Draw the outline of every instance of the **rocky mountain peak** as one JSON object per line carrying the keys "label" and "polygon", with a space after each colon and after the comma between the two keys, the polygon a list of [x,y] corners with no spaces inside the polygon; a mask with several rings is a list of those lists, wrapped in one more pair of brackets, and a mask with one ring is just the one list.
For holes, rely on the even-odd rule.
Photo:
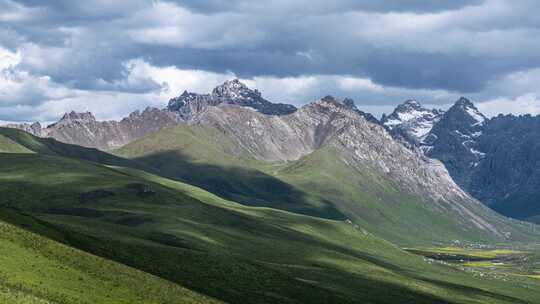
{"label": "rocky mountain peak", "polygon": [[296,107],[292,105],[277,103],[273,103],[263,98],[258,90],[253,90],[248,87],[237,79],[226,81],[222,84],[214,88],[210,94],[200,94],[184,91],[180,96],[173,98],[169,101],[167,110],[179,113],[181,117],[187,120],[191,120],[198,113],[200,113],[210,106],[216,106],[220,104],[231,104],[251,108],[261,113],[269,115],[284,115],[292,113],[296,111]]}
{"label": "rocky mountain peak", "polygon": [[47,127],[57,127],[75,124],[84,124],[95,123],[96,119],[94,115],[90,112],[80,112],[70,111],[72,112],[65,113],[59,121]]}
{"label": "rocky mountain peak", "polygon": [[429,156],[443,161],[451,174],[458,184],[465,185],[469,183],[469,176],[467,172],[476,168],[485,157],[483,150],[479,145],[478,140],[483,135],[483,127],[487,119],[474,105],[470,100],[462,97],[451,107],[446,112],[440,120],[433,128],[424,142],[425,146],[425,150]]}
{"label": "rocky mountain peak", "polygon": [[331,95],[329,95],[322,97],[319,101],[314,102],[316,103],[325,103],[327,104],[345,108],[349,109],[356,110],[357,108],[353,99],[349,98],[346,98],[342,100],[338,100],[338,99]]}
{"label": "rocky mountain peak", "polygon": [[42,127],[40,123],[41,122],[35,122],[31,124],[30,127],[34,129],[41,129]]}
{"label": "rocky mountain peak", "polygon": [[213,89],[212,94],[218,97],[224,98],[237,99],[248,98],[256,100],[257,98],[261,98],[261,93],[257,90],[252,90],[243,83],[238,79],[229,80],[225,81],[222,85],[220,85]]}
{"label": "rocky mountain peak", "polygon": [[96,121],[96,119],[94,115],[90,112],[80,112],[70,111],[72,112],[65,113],[60,120],[61,121],[79,121],[83,122]]}
{"label": "rocky mountain peak", "polygon": [[341,102],[345,105],[351,108],[356,108],[355,101],[350,98],[346,98]]}
{"label": "rocky mountain peak", "polygon": [[479,125],[483,124],[486,120],[486,118],[476,107],[469,99],[462,97],[457,100],[453,106],[448,110],[448,115],[456,116],[455,119],[461,119],[465,122],[474,125]]}
{"label": "rocky mountain peak", "polygon": [[381,122],[387,129],[389,129],[393,136],[405,139],[408,142],[415,144],[421,143],[429,133],[433,127],[442,117],[444,111],[436,109],[427,109],[414,99],[410,99],[397,106],[393,112],[389,115],[383,115]]}
{"label": "rocky mountain peak", "polygon": [[321,103],[326,103],[338,105],[342,104],[335,98],[336,97],[330,95],[323,96],[320,100]]}
{"label": "rocky mountain peak", "polygon": [[337,100],[334,96],[328,95],[318,100],[307,105],[309,107],[314,107],[321,110],[325,111],[343,112],[341,111],[354,112],[362,112],[357,109],[353,99],[347,98],[341,100]]}
{"label": "rocky mountain peak", "polygon": [[345,98],[341,101],[330,95],[327,95],[319,100],[313,103],[313,104],[321,106],[328,109],[328,106],[333,107],[337,110],[340,109],[344,109],[348,111],[356,112],[362,116],[368,121],[375,124],[380,124],[379,120],[369,113],[361,111],[357,108],[353,99],[349,98]]}
{"label": "rocky mountain peak", "polygon": [[471,107],[475,108],[474,104],[467,98],[463,97],[460,97],[455,103],[455,105],[463,107]]}
{"label": "rocky mountain peak", "polygon": [[400,112],[409,112],[413,110],[421,111],[424,110],[428,110],[422,106],[417,100],[413,99],[409,99],[402,103],[403,104],[398,105],[395,111]]}
{"label": "rocky mountain peak", "polygon": [[184,90],[184,92],[178,97],[185,98],[183,99],[193,97],[197,95],[196,93],[192,93],[187,91],[188,90]]}
{"label": "rocky mountain peak", "polygon": [[391,129],[394,127],[406,122],[422,120],[432,120],[440,117],[443,111],[435,109],[428,109],[423,106],[417,101],[413,99],[410,99],[397,106],[393,112],[389,115],[383,115],[383,124]]}

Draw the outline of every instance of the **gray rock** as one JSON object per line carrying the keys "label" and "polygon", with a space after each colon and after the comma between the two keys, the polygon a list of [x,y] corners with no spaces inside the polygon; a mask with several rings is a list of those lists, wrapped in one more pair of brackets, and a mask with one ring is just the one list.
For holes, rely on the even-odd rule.
{"label": "gray rock", "polygon": [[31,124],[27,123],[15,124],[9,124],[5,125],[5,127],[19,129],[29,133],[35,136],[41,137],[42,135],[42,127],[40,123],[39,122],[35,122]]}
{"label": "gray rock", "polygon": [[512,217],[537,221],[540,214],[540,116],[529,116],[501,115],[487,121],[482,130],[482,135],[477,140],[477,149],[485,154],[478,166],[470,173],[471,177],[467,189],[475,196],[501,213]]}
{"label": "gray rock", "polygon": [[422,144],[424,150],[428,156],[442,161],[456,182],[468,189],[471,173],[485,156],[485,153],[480,151],[478,147],[477,140],[481,135],[486,119],[468,99],[460,98],[442,117],[438,123],[436,123]]}
{"label": "gray rock", "polygon": [[251,90],[244,84],[237,79],[227,81],[221,85],[214,88],[211,94],[200,94],[185,92],[179,96],[170,100],[167,109],[170,111],[178,112],[182,118],[189,120],[196,114],[204,110],[210,106],[215,106],[223,103],[237,105],[251,108],[261,113],[269,115],[284,115],[292,113],[296,111],[296,107],[287,104],[273,103],[263,98],[258,90]]}
{"label": "gray rock", "polygon": [[[389,128],[393,136],[406,142],[408,147],[421,151],[427,156],[440,160],[445,166],[456,183],[476,198],[503,214],[512,217],[540,222],[540,185],[540,116],[522,115],[524,116],[502,115],[488,120],[467,98],[461,98],[434,123],[428,134],[422,138],[402,135],[410,132],[411,127],[418,124],[414,118],[411,122],[399,122]],[[396,118],[395,113],[403,112],[399,108],[391,115],[383,118],[383,124]]]}
{"label": "gray rock", "polygon": [[461,220],[464,227],[473,226],[498,235],[502,234],[490,221],[486,215],[489,211],[455,184],[442,163],[426,157],[420,152],[409,149],[393,138],[383,126],[369,121],[352,107],[348,101],[339,101],[329,95],[319,100],[302,107],[292,114],[279,116],[269,116],[239,106],[226,104],[211,107],[195,116],[190,123],[214,127],[235,141],[234,150],[229,152],[238,155],[249,155],[262,160],[278,160],[285,161],[298,159],[324,146],[332,146],[340,152],[335,156],[350,167],[360,171],[370,170],[392,181],[405,192],[417,195],[432,203],[429,208],[433,208],[442,212],[452,212]]}
{"label": "gray rock", "polygon": [[435,109],[427,109],[415,100],[408,100],[397,106],[395,110],[389,115],[383,115],[381,122],[395,138],[400,140],[405,143],[410,143],[414,145],[419,145],[424,141],[435,124],[442,118],[444,111]]}
{"label": "gray rock", "polygon": [[103,150],[108,150],[120,147],[132,141],[140,138],[148,134],[167,127],[172,127],[178,125],[181,121],[177,114],[167,111],[154,108],[147,108],[142,112],[136,111],[120,121],[97,121],[91,113],[79,113],[73,112],[65,114],[59,121],[41,130],[41,136],[46,137],[51,137],[63,142],[88,147],[97,148]]}

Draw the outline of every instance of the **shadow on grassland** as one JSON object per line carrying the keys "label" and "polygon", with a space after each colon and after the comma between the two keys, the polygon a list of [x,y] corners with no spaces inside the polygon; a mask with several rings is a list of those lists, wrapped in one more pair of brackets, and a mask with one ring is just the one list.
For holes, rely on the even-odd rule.
{"label": "shadow on grassland", "polygon": [[194,185],[229,200],[251,206],[269,207],[307,215],[337,220],[345,220],[346,216],[333,206],[330,201],[310,198],[302,191],[279,179],[258,170],[234,166],[229,167],[199,162],[178,151],[168,151],[152,154],[134,160],[145,164],[159,171],[161,175]]}

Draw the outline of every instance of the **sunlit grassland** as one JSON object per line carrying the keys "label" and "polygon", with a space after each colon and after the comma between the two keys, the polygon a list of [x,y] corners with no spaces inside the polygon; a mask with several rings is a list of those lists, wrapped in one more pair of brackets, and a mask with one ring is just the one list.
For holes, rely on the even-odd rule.
{"label": "sunlit grassland", "polygon": [[33,234],[0,221],[0,303],[140,303],[213,303],[218,302],[197,294],[165,280],[126,266],[94,256]]}

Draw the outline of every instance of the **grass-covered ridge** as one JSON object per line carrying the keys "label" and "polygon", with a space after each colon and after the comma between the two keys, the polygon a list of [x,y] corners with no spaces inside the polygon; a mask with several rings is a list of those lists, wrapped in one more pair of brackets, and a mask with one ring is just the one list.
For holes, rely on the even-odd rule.
{"label": "grass-covered ridge", "polygon": [[93,148],[88,148],[70,144],[63,143],[51,138],[40,138],[23,131],[16,129],[0,127],[0,153],[37,153],[42,155],[59,156],[95,162],[105,164],[132,167],[151,171],[152,169],[141,164],[127,159],[115,156]]}
{"label": "grass-covered ridge", "polygon": [[0,153],[34,153],[33,151],[20,144],[8,137],[1,135],[0,136]]}

